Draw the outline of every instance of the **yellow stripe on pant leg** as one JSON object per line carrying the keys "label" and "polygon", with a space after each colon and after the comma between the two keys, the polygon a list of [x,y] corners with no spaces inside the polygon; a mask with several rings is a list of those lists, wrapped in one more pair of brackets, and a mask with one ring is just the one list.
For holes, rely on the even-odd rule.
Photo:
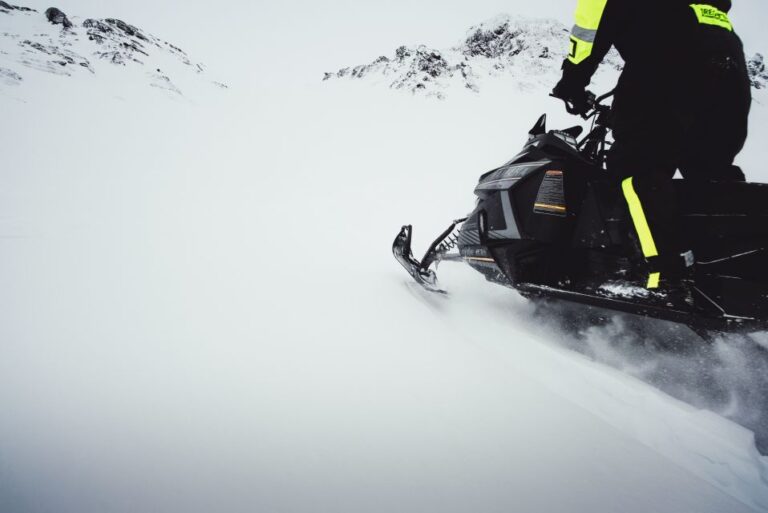
{"label": "yellow stripe on pant leg", "polygon": [[658,252],[640,200],[633,186],[633,177],[625,179],[622,183],[622,187],[630,212],[633,222],[641,244],[643,255],[647,258],[658,256]]}
{"label": "yellow stripe on pant leg", "polygon": [[[633,177],[625,179],[622,183],[622,187],[625,198],[627,202],[636,232],[640,241],[642,251],[645,258],[649,258],[658,256],[658,252],[640,200],[633,186]],[[652,273],[649,277],[647,288],[658,288],[660,279],[660,273]]]}

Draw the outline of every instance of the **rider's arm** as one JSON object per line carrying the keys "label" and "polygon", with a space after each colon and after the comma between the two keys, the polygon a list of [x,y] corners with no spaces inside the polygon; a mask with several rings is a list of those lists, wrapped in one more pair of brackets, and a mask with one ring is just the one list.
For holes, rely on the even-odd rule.
{"label": "rider's arm", "polygon": [[592,76],[603,59],[614,43],[616,34],[620,32],[624,16],[622,5],[627,3],[623,0],[579,0],[575,14],[576,22],[571,32],[569,54],[562,67],[563,77],[557,87],[566,91],[583,91],[589,84]]}

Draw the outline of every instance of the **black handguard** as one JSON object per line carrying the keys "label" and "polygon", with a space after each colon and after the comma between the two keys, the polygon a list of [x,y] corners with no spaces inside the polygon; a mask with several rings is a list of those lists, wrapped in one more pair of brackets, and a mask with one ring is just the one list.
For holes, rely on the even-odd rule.
{"label": "black handguard", "polygon": [[595,107],[596,97],[591,91],[585,90],[565,95],[558,94],[557,87],[549,96],[560,99],[565,103],[566,111],[572,115],[577,115],[586,118],[588,113]]}

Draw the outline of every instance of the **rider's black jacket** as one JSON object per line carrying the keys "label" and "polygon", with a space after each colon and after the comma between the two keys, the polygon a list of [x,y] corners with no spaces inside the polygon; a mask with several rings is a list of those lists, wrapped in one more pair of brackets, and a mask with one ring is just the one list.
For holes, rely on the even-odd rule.
{"label": "rider's black jacket", "polygon": [[[673,169],[685,161],[692,170],[715,166],[723,168],[731,165],[746,140],[751,97],[751,89],[742,44],[728,17],[732,0],[698,0],[707,3],[692,4],[690,0],[646,0],[640,4],[631,0],[579,0],[575,25],[572,32],[570,53],[563,65],[563,76],[554,93],[561,97],[583,93],[596,69],[612,46],[616,48],[625,62],[614,98],[611,123],[616,144],[616,162],[643,162],[642,167],[650,172],[661,166]],[[630,172],[617,167],[620,173]]]}
{"label": "rider's black jacket", "polygon": [[558,87],[563,92],[577,92],[587,87],[594,72],[612,46],[616,48],[625,62],[625,71],[633,75],[633,79],[638,82],[633,89],[641,87],[654,91],[665,89],[667,94],[674,93],[668,89],[689,81],[707,61],[717,54],[743,54],[740,41],[731,28],[701,22],[694,6],[710,6],[726,14],[731,9],[731,0],[701,0],[701,4],[690,0],[646,0],[641,3],[630,0],[580,0],[576,16],[576,24],[572,32],[570,54],[563,64],[563,76]]}

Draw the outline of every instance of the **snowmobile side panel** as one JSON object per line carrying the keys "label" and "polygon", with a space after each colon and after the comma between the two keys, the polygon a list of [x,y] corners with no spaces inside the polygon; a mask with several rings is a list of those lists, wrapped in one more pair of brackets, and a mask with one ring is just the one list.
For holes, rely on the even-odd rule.
{"label": "snowmobile side panel", "polygon": [[507,190],[516,185],[519,181],[533,173],[539,169],[548,165],[551,161],[545,160],[544,161],[528,162],[519,164],[513,163],[503,166],[485,176],[477,186],[475,190],[476,195],[485,191],[492,191]]}
{"label": "snowmobile side panel", "polygon": [[608,228],[593,184],[588,184],[586,194],[574,234],[574,246],[580,248],[600,248],[604,249],[610,246],[614,243],[609,234]]}

